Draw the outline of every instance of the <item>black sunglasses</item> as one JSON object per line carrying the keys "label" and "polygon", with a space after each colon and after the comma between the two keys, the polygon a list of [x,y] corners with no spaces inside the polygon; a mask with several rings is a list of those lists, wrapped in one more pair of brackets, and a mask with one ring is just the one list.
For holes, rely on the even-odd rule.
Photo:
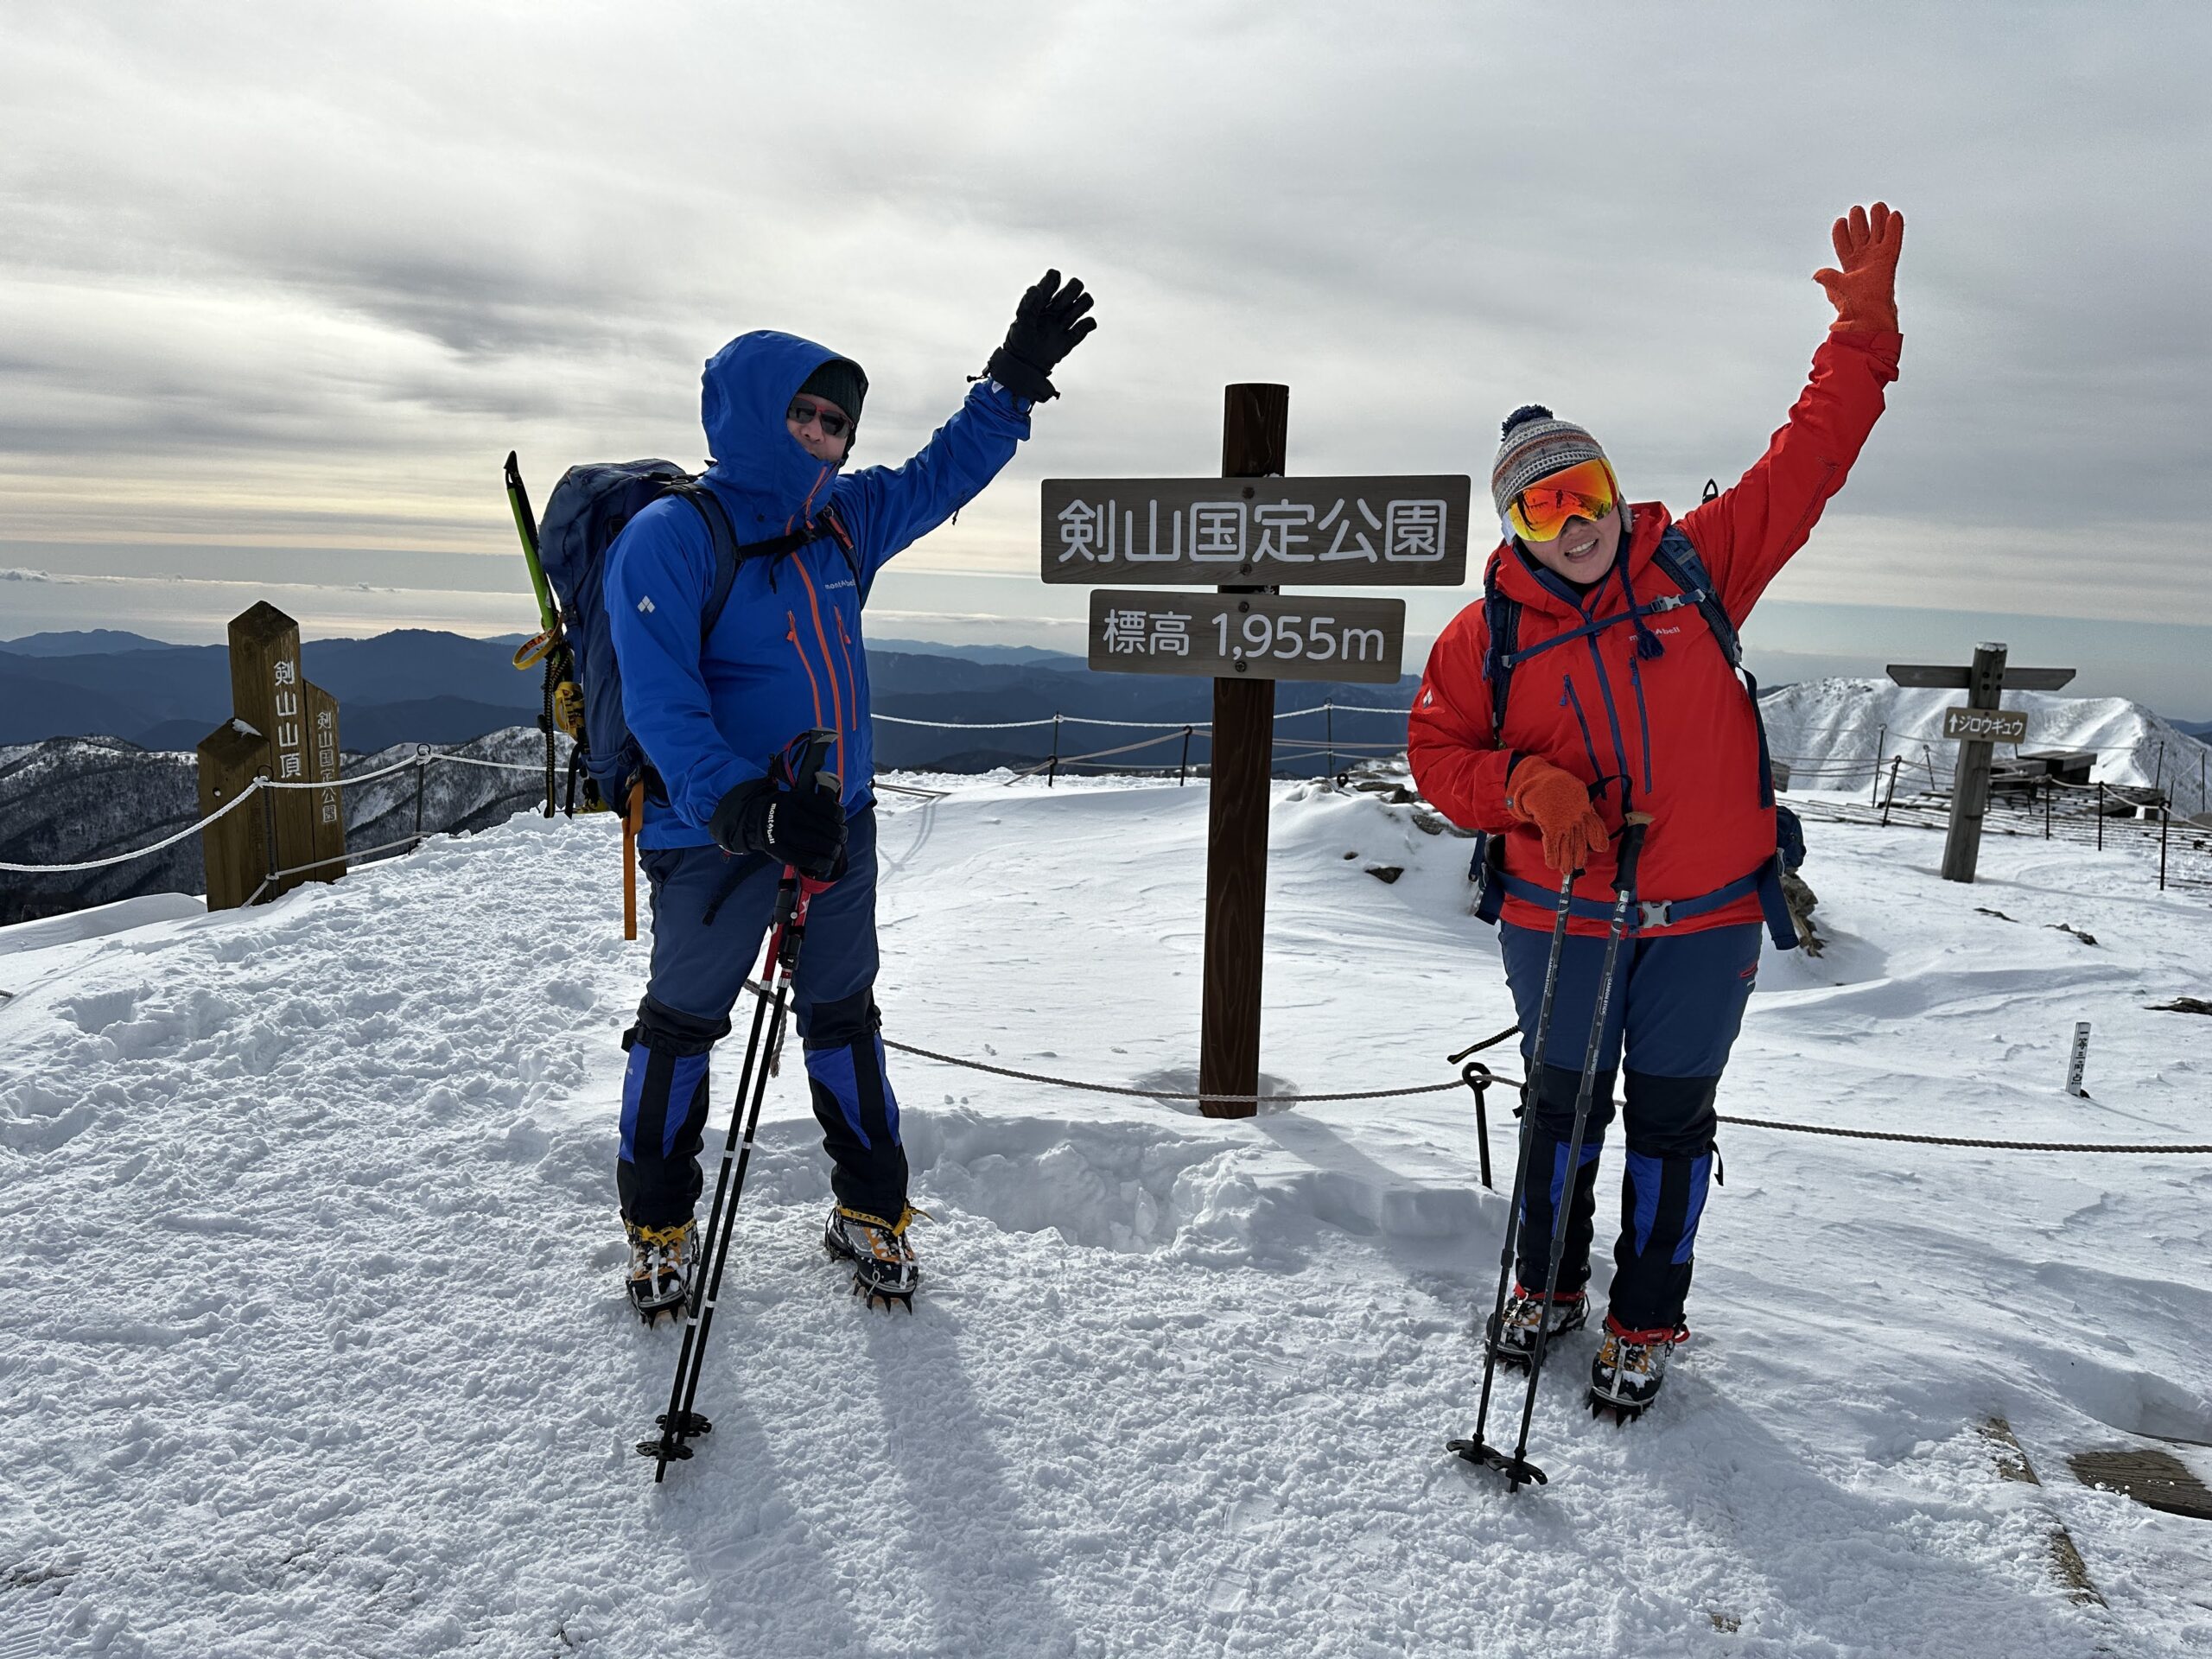
{"label": "black sunglasses", "polygon": [[795,398],[787,410],[786,419],[803,426],[811,421],[818,423],[823,432],[832,438],[842,435],[852,423],[848,416],[802,398]]}

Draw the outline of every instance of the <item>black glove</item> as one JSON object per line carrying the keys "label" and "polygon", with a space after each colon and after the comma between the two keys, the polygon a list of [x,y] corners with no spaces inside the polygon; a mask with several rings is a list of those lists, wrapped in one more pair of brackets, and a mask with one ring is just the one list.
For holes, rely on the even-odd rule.
{"label": "black glove", "polygon": [[843,801],[836,791],[825,788],[782,789],[772,779],[763,779],[734,788],[718,804],[709,827],[715,842],[730,854],[760,854],[779,865],[796,867],[802,874],[820,880],[835,880],[845,872],[848,832]]}
{"label": "black glove", "polygon": [[1016,394],[1034,402],[1046,401],[1058,395],[1048,375],[1096,325],[1096,320],[1086,315],[1095,302],[1078,279],[1070,279],[1063,287],[1058,270],[1051,270],[1022,296],[1003,344],[989,359],[985,374]]}

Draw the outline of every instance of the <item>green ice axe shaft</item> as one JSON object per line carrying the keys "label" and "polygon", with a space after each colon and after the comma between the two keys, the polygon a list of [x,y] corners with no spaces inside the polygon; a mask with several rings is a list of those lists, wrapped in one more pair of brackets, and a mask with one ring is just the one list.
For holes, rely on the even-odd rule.
{"label": "green ice axe shaft", "polygon": [[518,467],[517,452],[511,451],[505,462],[505,487],[540,612],[542,629],[550,634],[558,627],[559,618],[540,560],[537,524]]}

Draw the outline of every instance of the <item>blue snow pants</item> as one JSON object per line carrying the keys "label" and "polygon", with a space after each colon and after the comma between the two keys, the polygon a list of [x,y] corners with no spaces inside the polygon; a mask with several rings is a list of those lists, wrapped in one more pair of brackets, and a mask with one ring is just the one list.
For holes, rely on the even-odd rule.
{"label": "blue snow pants", "polygon": [[[731,1029],[730,1016],[771,922],[781,869],[758,855],[734,857],[714,847],[646,850],[639,855],[651,883],[653,938],[651,975],[636,1022],[622,1039],[628,1055],[621,1104],[618,1187],[624,1218],[643,1225],[668,1226],[692,1217],[704,1180],[697,1160],[710,1107],[709,1052]],[[833,1164],[832,1187],[841,1205],[895,1221],[906,1203],[908,1172],[872,992],[879,962],[875,929],[876,857],[874,812],[869,809],[850,817],[847,874],[813,899],[793,985],[793,1002],[815,1112]]]}
{"label": "blue snow pants", "polygon": [[1541,1291],[1548,1270],[1554,1216],[1570,1185],[1573,1192],[1558,1285],[1561,1293],[1580,1290],[1589,1280],[1598,1164],[1625,1045],[1625,1176],[1609,1313],[1626,1330],[1671,1329],[1681,1321],[1692,1274],[1694,1246],[1712,1172],[1718,1085],[1756,981],[1764,931],[1757,923],[1622,943],[1579,1166],[1570,1184],[1567,1163],[1574,1108],[1605,950],[1605,938],[1570,936],[1566,942],[1549,1037],[1541,1066],[1533,1052],[1550,940],[1549,931],[1502,925],[1501,948],[1522,1033],[1522,1056],[1538,1085],[1526,1133],[1532,1137],[1528,1178],[1516,1236],[1516,1273],[1523,1287]]}

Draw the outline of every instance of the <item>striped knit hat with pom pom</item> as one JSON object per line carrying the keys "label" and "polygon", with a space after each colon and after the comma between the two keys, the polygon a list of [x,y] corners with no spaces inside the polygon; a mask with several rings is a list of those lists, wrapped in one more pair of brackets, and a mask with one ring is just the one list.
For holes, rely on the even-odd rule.
{"label": "striped knit hat with pom pom", "polygon": [[1513,497],[1541,479],[1583,462],[1605,460],[1605,452],[1589,431],[1576,423],[1556,418],[1549,409],[1533,404],[1516,409],[1502,424],[1502,441],[1491,480],[1495,508],[1502,520]]}

